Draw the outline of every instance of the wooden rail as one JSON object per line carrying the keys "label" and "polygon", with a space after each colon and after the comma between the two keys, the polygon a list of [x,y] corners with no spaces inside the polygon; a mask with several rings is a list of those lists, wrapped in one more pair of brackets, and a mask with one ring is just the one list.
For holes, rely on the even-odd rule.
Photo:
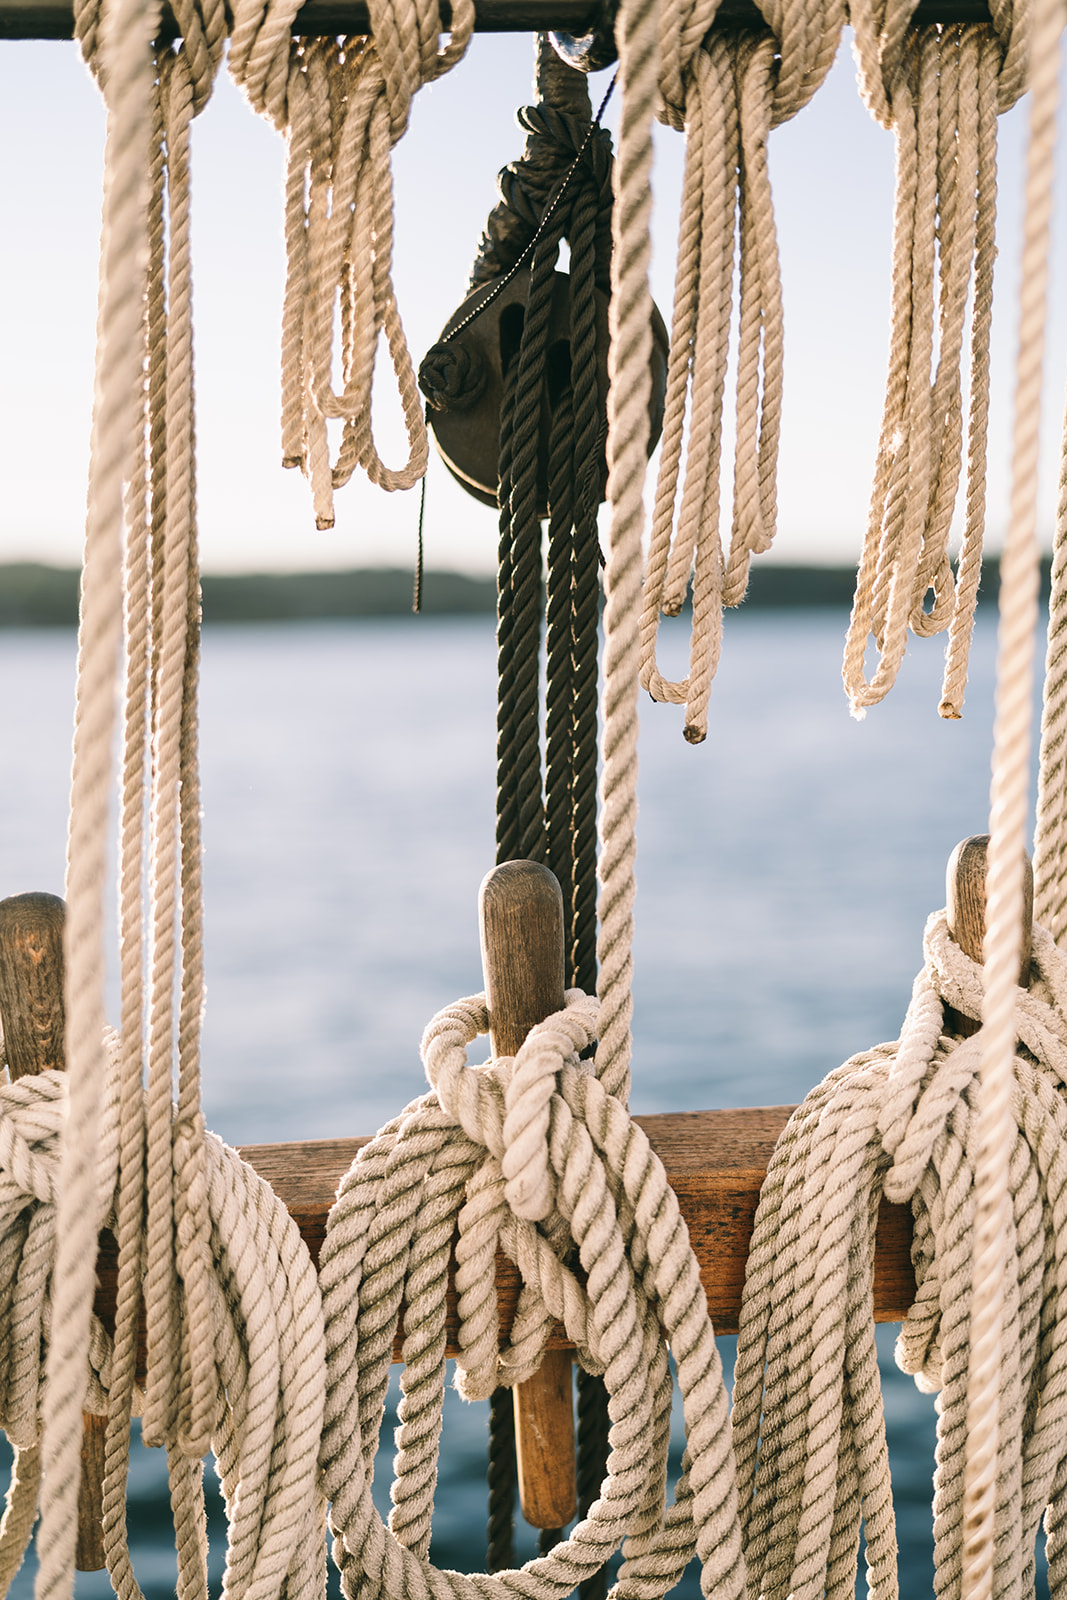
{"label": "wooden rail", "polygon": [[[475,0],[476,32],[562,31],[579,37],[589,31],[600,10],[596,0]],[[73,0],[0,0],[0,38],[13,39],[69,40],[73,38]],[[328,36],[371,32],[366,0],[306,0],[294,23],[294,32],[307,36]],[[934,23],[987,22],[991,19],[985,0],[920,0],[912,19],[917,24]],[[753,0],[723,0],[716,15],[716,26],[751,28],[765,25]],[[165,6],[159,39],[174,39],[179,33],[169,6]],[[442,16],[447,25],[451,15],[448,0],[443,0]]]}
{"label": "wooden rail", "polygon": [[[688,1226],[714,1326],[721,1333],[737,1332],[745,1265],[759,1191],[774,1144],[791,1111],[791,1106],[660,1114],[636,1117],[662,1160]],[[366,1138],[243,1146],[239,1152],[272,1186],[294,1218],[316,1262],[337,1186]],[[876,1321],[901,1321],[916,1292],[910,1257],[911,1210],[882,1202],[877,1234],[873,1314]],[[116,1249],[105,1235],[98,1267],[98,1310],[106,1320],[114,1310]],[[510,1329],[519,1289],[518,1273],[505,1258],[497,1257],[497,1293],[503,1330]],[[449,1353],[455,1355],[458,1324],[454,1297],[450,1288],[448,1316]],[[550,1341],[550,1348],[570,1348],[563,1336]]]}

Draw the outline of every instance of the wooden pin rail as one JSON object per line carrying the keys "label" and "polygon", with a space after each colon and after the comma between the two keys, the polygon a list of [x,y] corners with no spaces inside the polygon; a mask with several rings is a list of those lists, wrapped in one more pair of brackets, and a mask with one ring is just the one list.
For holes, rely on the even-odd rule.
{"label": "wooden pin rail", "polygon": [[[590,31],[601,9],[589,0],[475,0],[476,32],[517,32],[560,31],[580,37]],[[72,40],[73,36],[73,0],[0,0],[0,39]],[[341,36],[371,32],[367,0],[306,0],[293,25],[293,32],[305,36]],[[987,22],[991,19],[985,0],[921,0],[913,15],[914,24]],[[751,28],[766,25],[753,0],[722,0],[716,15],[716,26]],[[170,7],[165,5],[159,41],[176,39],[179,32]],[[442,19],[446,27],[452,18],[448,0],[442,0]]]}
{"label": "wooden pin rail", "polygon": [[[637,1117],[664,1165],[688,1226],[714,1326],[721,1333],[737,1332],[745,1265],[759,1191],[777,1137],[793,1108],[786,1106],[658,1114]],[[295,1219],[316,1262],[325,1234],[326,1220],[339,1183],[366,1138],[240,1146],[240,1153],[272,1186]],[[876,1321],[901,1321],[916,1292],[910,1256],[911,1210],[883,1202],[879,1219],[875,1262],[873,1315]],[[105,1234],[98,1270],[100,1289],[96,1306],[106,1322],[114,1312],[116,1247]],[[509,1260],[497,1257],[497,1293],[503,1330],[510,1330],[519,1290],[518,1274]],[[454,1296],[450,1287],[447,1328],[449,1355],[456,1355],[458,1323]],[[552,1349],[571,1348],[561,1335],[549,1341]]]}
{"label": "wooden pin rail", "polygon": [[[776,1142],[793,1108],[776,1106],[637,1116],[666,1171],[687,1224],[713,1324],[719,1333],[737,1332],[747,1256],[760,1189]],[[12,1077],[62,1064],[62,903],[49,896],[23,896],[0,903],[0,1004]],[[545,902],[516,915],[512,881],[545,872],[527,863],[512,863],[486,880],[481,905],[485,971],[496,1050],[509,1053],[534,1016],[558,1003],[562,979],[549,956],[558,933]],[[244,1146],[240,1152],[285,1203],[317,1263],[337,1187],[366,1138]],[[875,1321],[902,1321],[914,1299],[910,1209],[881,1202],[877,1225],[872,1314]],[[947,891],[949,930],[959,946],[973,955],[981,950],[985,903],[985,836],[976,836],[958,846],[949,863]],[[569,1363],[551,1358],[517,1408],[518,1435],[533,1439],[547,1416],[555,1428],[570,1409]],[[79,1563],[91,1566],[99,1555],[99,1424],[86,1417],[86,1497],[80,1510]],[[545,1495],[542,1526],[553,1527],[569,1507],[574,1465],[568,1455],[560,1472],[558,1457],[542,1452],[530,1503]],[[113,1237],[105,1233],[100,1239],[96,1309],[106,1327],[113,1327],[118,1255]],[[498,1255],[495,1284],[504,1335],[513,1323],[520,1285],[514,1265]],[[458,1321],[454,1289],[448,1286],[447,1353],[457,1355]],[[561,1331],[547,1342],[549,1352],[566,1353],[571,1347]],[[1029,932],[1024,932],[1021,979],[1029,974]],[[394,1356],[403,1357],[399,1335]]]}

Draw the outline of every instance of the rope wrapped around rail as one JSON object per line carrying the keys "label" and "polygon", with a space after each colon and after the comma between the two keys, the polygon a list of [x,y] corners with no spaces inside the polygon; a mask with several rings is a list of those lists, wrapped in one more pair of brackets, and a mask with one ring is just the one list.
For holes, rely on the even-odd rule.
{"label": "rope wrapped around rail", "polygon": [[[212,1403],[209,1424],[229,1521],[225,1592],[243,1600],[271,1600],[280,1595],[313,1600],[325,1587],[325,1511],[314,1473],[325,1397],[325,1361],[321,1301],[314,1268],[296,1224],[269,1185],[215,1135],[207,1134],[204,1145],[211,1236],[210,1327],[213,1331]],[[53,1331],[60,1133],[68,1115],[69,1075],[53,1069],[0,1086],[0,1422],[18,1453],[0,1534],[0,1593],[5,1591],[21,1564],[37,1514],[45,1373]],[[202,1464],[168,1447],[181,1594],[207,1594],[206,1543],[201,1484]],[[111,1034],[91,1222],[94,1232],[115,1223],[120,1131],[119,1038]],[[139,1596],[127,1548],[124,1458],[119,1482],[105,1479],[104,1552],[116,1593]],[[107,1415],[114,1378],[112,1337],[94,1314],[89,1331],[86,1409]],[[186,1365],[190,1339],[187,1301],[183,1299],[179,1336]],[[133,1397],[134,1414],[144,1412],[144,1393],[138,1388]],[[143,1224],[139,1259],[147,1260]]]}
{"label": "rope wrapped around rail", "polygon": [[[985,1040],[950,1032],[960,1017],[980,1021],[983,996],[983,969],[953,942],[942,910],[929,919],[924,939],[925,959],[899,1041],[858,1055],[828,1076],[797,1109],[779,1141],[763,1189],[750,1251],[735,1380],[733,1426],[752,1595],[834,1596],[853,1593],[861,1516],[865,1532],[869,1593],[881,1600],[897,1596],[896,1536],[870,1303],[875,1221],[880,1198],[912,1206],[917,1294],[897,1342],[897,1363],[926,1391],[939,1391],[934,1506],[936,1593],[958,1593],[965,1528],[963,1493],[972,1305],[971,1272],[979,1074]],[[993,1594],[1006,1596],[1033,1592],[1036,1531],[1045,1508],[1050,1590],[1061,1593],[1067,1570],[1065,1474],[1067,1407],[1067,1159],[1067,958],[1045,930],[1034,926],[1031,986],[1015,990],[1014,1024],[1019,1042],[1013,1065],[1010,1235],[1004,1242],[1006,1316],[1000,1362],[1000,1446],[996,1483]]]}
{"label": "rope wrapped around rail", "polygon": [[[560,1600],[624,1546],[619,1585],[638,1584],[641,1595],[665,1594],[695,1552],[702,1560],[704,1593],[740,1598],[744,1585],[725,1388],[698,1271],[673,1191],[642,1130],[578,1055],[596,1037],[597,1003],[572,989],[565,1009],[533,1029],[516,1056],[468,1066],[466,1049],[490,1024],[483,996],[458,1001],[437,1015],[424,1033],[423,1058],[432,1091],[408,1106],[362,1149],[340,1188],[320,1258],[329,1384],[320,1463],[345,1595],[484,1597],[510,1594]],[[461,1324],[458,1388],[471,1399],[530,1376],[553,1324],[561,1320],[586,1370],[604,1373],[612,1425],[607,1475],[588,1514],[560,1544],[519,1571],[466,1576],[432,1569],[427,1556],[445,1380],[445,1285],[455,1232]],[[384,1526],[372,1502],[373,1473],[393,1345],[403,1307],[403,1366],[390,1525]],[[492,1265],[497,1248],[514,1260],[524,1282],[512,1336],[500,1348]],[[689,1439],[673,1505],[665,1505],[672,1381],[667,1346],[675,1362]]]}

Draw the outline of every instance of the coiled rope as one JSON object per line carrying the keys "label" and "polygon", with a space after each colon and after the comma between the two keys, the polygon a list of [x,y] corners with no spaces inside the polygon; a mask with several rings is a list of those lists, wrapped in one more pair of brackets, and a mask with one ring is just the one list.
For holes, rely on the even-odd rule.
{"label": "coiled rope", "polygon": [[[769,27],[760,33],[709,32],[715,4],[664,4],[660,24],[661,119],[687,136],[663,439],[641,613],[641,683],[656,700],[685,704],[685,739],[697,744],[706,737],[708,699],[721,648],[723,606],[736,606],[745,597],[751,556],[769,550],[776,530],[783,349],[781,285],[765,143],[770,129],[796,115],[818,88],[832,64],[845,18],[844,4],[791,4],[761,7]],[[731,326],[735,250],[741,254],[733,511],[728,553],[725,557],[720,536],[721,434]],[[689,675],[681,681],[666,680],[656,663],[659,616],[681,612],[692,572],[692,613]],[[679,498],[683,439],[687,436],[684,480]]]}
{"label": "coiled rope", "polygon": [[[291,39],[300,0],[237,0],[228,66],[255,110],[268,116],[288,137],[285,225],[287,268],[282,334],[282,460],[285,467],[299,466],[309,479],[317,528],[334,525],[333,493],[360,467],[374,484],[389,490],[409,488],[425,473],[428,451],[424,417],[391,279],[393,204],[390,150],[406,129],[411,101],[417,89],[450,69],[464,54],[474,23],[473,0],[455,0],[448,42],[441,48],[443,26],[437,0],[401,5],[374,0],[369,9],[373,38]],[[385,335],[407,431],[408,460],[399,468],[388,467],[379,456],[372,423],[371,388],[377,347]],[[330,418],[343,422],[341,445],[331,466],[327,427]],[[333,385],[335,312],[340,307],[340,389]]]}
{"label": "coiled rope", "polygon": [[[897,151],[890,355],[884,410],[867,527],[842,671],[853,714],[860,716],[890,690],[904,655],[908,629],[920,636],[949,632],[939,713],[948,719],[961,716],[980,575],[986,504],[985,490],[997,174],[997,116],[1015,103],[1024,88],[1033,12],[1030,0],[993,7],[993,24],[912,28],[910,0],[881,5],[859,0],[850,8],[861,89],[874,119],[895,132]],[[969,337],[970,394],[966,430],[966,496],[962,542],[955,574],[947,553],[964,458],[964,345],[969,297],[973,297]],[[864,658],[873,635],[876,662],[868,678]]]}
{"label": "coiled rope", "polygon": [[[971,1281],[976,1215],[974,1176],[979,1139],[979,1076],[987,1040],[949,1035],[944,1007],[980,1021],[984,1000],[983,969],[958,949],[941,911],[930,918],[924,938],[925,957],[900,1040],[853,1058],[808,1095],[780,1138],[762,1193],[750,1252],[735,1379],[733,1425],[751,1594],[852,1595],[861,1516],[866,1538],[868,1588],[873,1597],[898,1594],[891,1490],[871,1315],[875,1223],[880,1197],[913,1207],[917,1296],[897,1342],[897,1362],[927,1390],[939,1390],[934,1512],[936,1593],[958,1594],[964,1565],[964,1480],[972,1432],[967,1416],[968,1362],[976,1337]],[[1063,1135],[1067,1112],[1067,962],[1047,932],[1035,925],[1030,989],[1013,991],[1013,1027],[1022,1046],[1012,1060],[1009,1210],[998,1268],[1007,1308],[997,1350],[1001,1445],[995,1473],[995,1564],[992,1593],[1004,1597],[1033,1592],[1035,1538],[1045,1505],[1051,1593],[1065,1577],[1063,1494],[1067,1461],[1067,1322],[1063,1315],[1065,1233]]]}
{"label": "coiled rope", "polygon": [[[518,1055],[469,1068],[466,1049],[489,1025],[483,996],[457,1002],[434,1018],[423,1035],[423,1058],[432,1091],[404,1109],[361,1151],[341,1186],[319,1261],[330,1377],[321,1462],[337,1561],[346,1595],[524,1595],[561,1600],[626,1540],[619,1584],[659,1596],[675,1583],[695,1549],[704,1564],[704,1592],[725,1597],[744,1593],[725,1393],[702,1286],[673,1193],[645,1136],[579,1055],[596,1035],[597,1005],[578,991],[569,991],[567,1009],[532,1030]],[[611,1453],[599,1496],[569,1537],[518,1572],[467,1576],[434,1570],[427,1557],[445,1372],[445,1289],[450,1251],[456,1233],[456,1282],[460,1323],[457,1384],[469,1399],[532,1375],[554,1321],[561,1320],[586,1369],[603,1373],[610,1397]],[[404,1367],[389,1527],[382,1525],[371,1499],[374,1460],[402,1303]],[[667,1343],[676,1363],[688,1434],[687,1458],[672,1506],[664,1509],[671,1384]],[[516,1263],[524,1284],[510,1338],[500,1346],[492,1265],[498,1248]],[[562,1259],[573,1242],[582,1274]]]}
{"label": "coiled rope", "polygon": [[[225,1592],[243,1596],[320,1595],[325,1581],[324,1507],[314,1485],[325,1385],[321,1302],[315,1272],[295,1225],[271,1188],[215,1136],[207,1135],[204,1147],[212,1270],[207,1315],[217,1362],[207,1424],[231,1520]],[[52,1071],[0,1088],[0,1257],[6,1265],[0,1297],[0,1421],[19,1453],[14,1490],[0,1532],[0,1570],[6,1586],[17,1569],[32,1531],[40,1469],[37,1443],[41,1409],[46,1400],[45,1365],[57,1327],[59,1286],[54,1275],[59,1229],[58,1185],[61,1133],[68,1114],[68,1073]],[[117,1223],[121,1124],[126,1119],[121,1042],[112,1034],[89,1221],[95,1233]],[[179,1594],[207,1596],[206,1543],[198,1480],[174,1451],[170,1468],[178,1537]],[[114,1417],[121,1354],[95,1315],[89,1329],[85,1408]],[[120,1596],[140,1595],[129,1561],[123,1512],[106,1531],[106,1552],[113,1585]],[[142,1393],[132,1388],[133,1410],[142,1412]],[[137,1245],[146,1250],[147,1232],[142,1222]],[[47,1553],[42,1538],[38,1550],[44,1567]]]}

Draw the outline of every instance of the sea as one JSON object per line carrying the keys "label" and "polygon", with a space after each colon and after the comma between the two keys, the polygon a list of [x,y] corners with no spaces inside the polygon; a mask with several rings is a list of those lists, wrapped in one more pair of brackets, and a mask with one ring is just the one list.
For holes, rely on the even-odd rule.
{"label": "sea", "polygon": [[[204,1105],[208,1124],[232,1144],[369,1134],[423,1089],[418,1038],[438,1008],[481,987],[476,908],[479,883],[493,861],[495,649],[491,617],[429,617],[206,628],[201,701],[207,999],[203,1038]],[[945,862],[958,839],[987,829],[996,619],[979,615],[963,720],[937,718],[943,641],[913,640],[892,693],[860,722],[850,717],[839,671],[847,614],[830,608],[730,614],[704,745],[685,743],[679,708],[641,702],[632,1109],[638,1112],[792,1103],[849,1055],[898,1034],[918,969],[925,918],[944,903]],[[63,889],[76,642],[68,631],[0,631],[0,894]],[[933,1403],[894,1367],[892,1326],[878,1334],[899,1536],[902,1595],[932,1595]],[[486,1411],[449,1394],[431,1555],[438,1566],[482,1568]],[[175,1572],[162,1455],[134,1443],[128,1525],[135,1569],[147,1600],[173,1594]],[[218,1592],[223,1558],[217,1494],[212,1487],[212,1583]],[[684,668],[682,618],[662,646],[668,671]],[[104,1575],[78,1575],[78,1600],[103,1600],[110,1590]],[[32,1555],[10,1591],[19,1600],[32,1594]],[[376,1488],[386,1508],[388,1452],[382,1449]],[[692,1569],[678,1591],[688,1600],[700,1594]],[[533,1553],[532,1536],[520,1533],[520,1555]],[[728,1372],[734,1341],[721,1340]]]}

